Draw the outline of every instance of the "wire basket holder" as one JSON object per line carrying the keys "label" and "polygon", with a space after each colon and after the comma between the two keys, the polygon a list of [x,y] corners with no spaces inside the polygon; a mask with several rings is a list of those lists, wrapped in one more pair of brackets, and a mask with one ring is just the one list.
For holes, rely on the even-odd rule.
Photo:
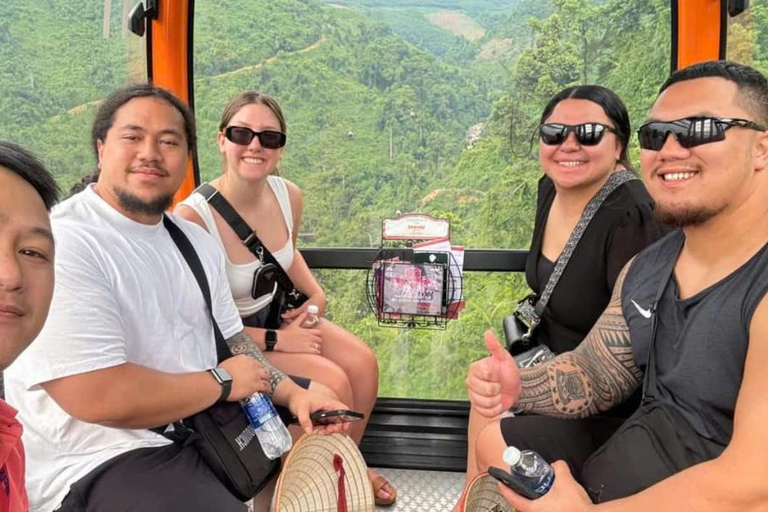
{"label": "wire basket holder", "polygon": [[463,280],[460,263],[451,250],[449,241],[451,221],[420,214],[411,214],[382,220],[382,243],[368,271],[366,281],[366,291],[369,304],[380,326],[431,329],[445,329],[448,321],[457,317],[463,298]]}

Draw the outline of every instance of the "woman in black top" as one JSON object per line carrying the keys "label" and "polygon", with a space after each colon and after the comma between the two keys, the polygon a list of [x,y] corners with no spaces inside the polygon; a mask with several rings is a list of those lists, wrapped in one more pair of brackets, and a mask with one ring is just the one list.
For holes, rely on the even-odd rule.
{"label": "woman in black top", "polygon": [[[660,237],[661,231],[653,216],[653,203],[641,180],[633,180],[620,186],[606,198],[585,231],[553,292],[535,333],[535,340],[546,345],[556,354],[574,349],[584,338],[607,305],[615,282],[621,270],[631,257]],[[548,223],[561,221],[561,212],[552,212],[555,202],[567,195],[565,191],[558,193],[558,187],[547,175],[539,181],[536,218],[531,247],[526,263],[526,281],[538,297],[543,291],[555,266],[558,243],[546,244],[544,239]],[[543,249],[545,244],[550,251]]]}
{"label": "woman in black top", "polygon": [[[631,129],[627,109],[616,94],[603,87],[590,85],[567,88],[553,97],[542,113],[539,129],[539,157],[544,175],[539,183],[536,218],[532,244],[526,263],[526,277],[529,285],[537,295],[542,293],[571,233],[579,221],[586,206],[612,174],[623,169],[633,170],[627,155]],[[653,216],[653,202],[640,180],[631,180],[617,187],[600,206],[576,247],[547,305],[532,340],[548,345],[555,354],[571,350],[581,342],[608,304],[615,281],[624,265],[639,251],[661,237],[662,231]],[[496,459],[509,443],[524,449],[530,436],[551,440],[553,446],[566,445],[579,454],[589,454],[617,429],[623,419],[597,417],[584,420],[565,420],[537,416],[497,419],[484,418],[472,411],[469,429],[468,483],[481,470],[487,470],[487,461]],[[562,428],[554,423],[568,421],[570,428]]]}
{"label": "woman in black top", "polygon": [[[630,123],[626,108],[618,97],[606,88],[591,85],[573,87],[563,90],[550,101],[542,114],[540,129],[540,160],[544,174],[539,183],[536,218],[531,248],[526,263],[526,276],[528,284],[537,295],[541,294],[568,239],[588,203],[612,173],[625,169],[633,170],[626,154],[630,135]],[[653,216],[653,202],[641,181],[635,180],[622,184],[605,199],[582,236],[551,297],[535,335],[535,340],[545,344],[556,353],[572,350],[580,343],[607,305],[618,274],[631,257],[661,236],[661,231]]]}

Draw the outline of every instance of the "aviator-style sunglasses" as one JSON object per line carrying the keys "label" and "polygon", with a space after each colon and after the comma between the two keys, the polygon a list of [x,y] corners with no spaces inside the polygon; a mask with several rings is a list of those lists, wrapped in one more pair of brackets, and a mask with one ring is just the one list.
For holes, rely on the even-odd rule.
{"label": "aviator-style sunglasses", "polygon": [[233,143],[246,146],[250,144],[254,137],[258,137],[259,142],[262,147],[269,149],[278,149],[282,147],[286,144],[286,135],[281,132],[268,130],[257,132],[245,127],[233,126],[228,126],[225,131],[225,137]]}
{"label": "aviator-style sunglasses", "polygon": [[638,136],[639,144],[642,149],[656,151],[661,150],[665,143],[669,134],[672,133],[679,144],[686,149],[713,142],[725,140],[725,131],[733,127],[741,127],[763,132],[767,128],[748,120],[735,118],[689,117],[666,122],[660,121],[653,121],[643,124],[638,130]]}
{"label": "aviator-style sunglasses", "polygon": [[585,123],[577,125],[570,125],[551,123],[539,125],[539,131],[542,142],[547,145],[561,145],[567,138],[569,133],[574,133],[578,144],[584,146],[593,146],[599,144],[606,131],[616,133],[615,129],[609,126],[598,123]]}

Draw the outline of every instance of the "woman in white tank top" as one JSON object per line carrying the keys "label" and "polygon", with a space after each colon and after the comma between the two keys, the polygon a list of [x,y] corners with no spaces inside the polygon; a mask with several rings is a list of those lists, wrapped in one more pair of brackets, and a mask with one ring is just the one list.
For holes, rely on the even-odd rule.
{"label": "woman in white tank top", "polygon": [[[378,365],[373,351],[358,337],[324,318],[313,328],[303,327],[308,304],[317,305],[321,316],[326,309],[326,297],[295,245],[302,216],[302,195],[298,187],[290,181],[273,175],[283,152],[286,128],[281,109],[271,97],[247,91],[235,97],[225,108],[217,136],[224,169],[222,175],[211,182],[248,224],[285,270],[297,288],[310,298],[302,306],[283,315],[284,322],[280,329],[269,333],[270,339],[277,338],[272,351],[267,351],[267,329],[246,326],[247,331],[271,363],[286,373],[312,379],[311,387],[335,396],[353,409],[365,413],[365,420],[351,424],[350,436],[359,444],[378,393]],[[206,228],[221,245],[227,257],[227,273],[236,303],[242,317],[246,318],[269,305],[272,295],[268,293],[255,298],[250,295],[254,272],[261,264],[244,244],[218,212],[212,210],[201,194],[193,194],[178,206],[176,213]],[[397,490],[381,476],[370,470],[369,475],[378,505],[393,504]]]}

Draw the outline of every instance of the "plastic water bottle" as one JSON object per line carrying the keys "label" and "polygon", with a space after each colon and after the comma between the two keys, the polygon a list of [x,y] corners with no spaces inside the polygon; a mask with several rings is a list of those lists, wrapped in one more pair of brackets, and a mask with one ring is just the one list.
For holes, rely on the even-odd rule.
{"label": "plastic water bottle", "polygon": [[517,476],[517,480],[534,495],[540,497],[547,493],[551,487],[554,481],[554,472],[551,466],[537,453],[531,450],[527,450],[521,451],[513,446],[508,446],[503,453],[502,457],[505,463],[510,466],[510,473]]}
{"label": "plastic water bottle", "polygon": [[307,317],[303,324],[303,327],[308,328],[313,328],[319,324],[319,309],[317,305],[311,304],[307,308]]}
{"label": "plastic water bottle", "polygon": [[289,432],[276,411],[269,397],[261,393],[256,393],[241,402],[242,407],[266,456],[271,459],[276,459],[292,447],[292,439]]}

